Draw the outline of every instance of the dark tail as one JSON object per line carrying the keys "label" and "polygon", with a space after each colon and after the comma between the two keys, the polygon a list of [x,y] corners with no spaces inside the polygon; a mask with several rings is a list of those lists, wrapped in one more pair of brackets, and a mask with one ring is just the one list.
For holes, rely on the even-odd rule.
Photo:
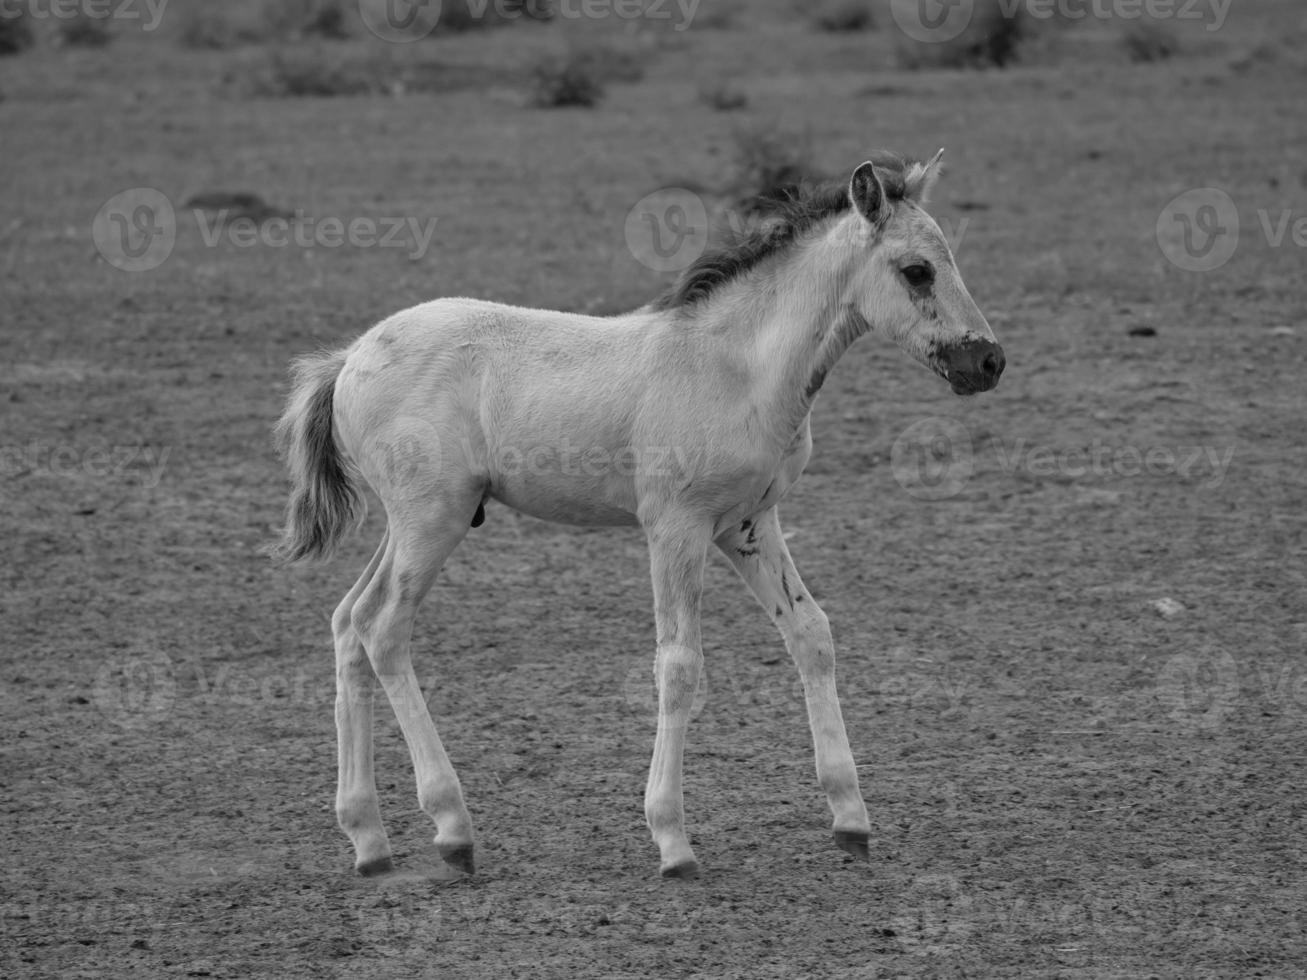
{"label": "dark tail", "polygon": [[290,470],[292,488],[287,510],[286,528],[280,541],[269,551],[274,559],[286,563],[329,556],[340,539],[362,521],[365,506],[337,446],[333,429],[333,403],[335,382],[346,356],[345,351],[300,357],[292,366],[293,384],[285,412],[274,429],[278,447]]}

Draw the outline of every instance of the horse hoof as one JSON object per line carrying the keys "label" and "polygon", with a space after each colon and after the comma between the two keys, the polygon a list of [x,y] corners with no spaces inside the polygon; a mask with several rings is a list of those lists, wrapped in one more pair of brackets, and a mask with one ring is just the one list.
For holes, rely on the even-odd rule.
{"label": "horse hoof", "polygon": [[666,878],[676,878],[684,880],[693,880],[698,878],[700,874],[700,867],[698,861],[690,857],[661,868],[661,877]]}
{"label": "horse hoof", "polygon": [[852,855],[855,860],[870,862],[869,847],[869,833],[861,831],[837,831],[833,832],[834,841],[838,847]]}
{"label": "horse hoof", "polygon": [[445,863],[469,876],[474,873],[474,846],[470,844],[462,844],[460,845],[437,845],[438,852]]}
{"label": "horse hoof", "polygon": [[393,869],[393,862],[391,856],[388,855],[356,863],[356,870],[359,875],[365,877],[372,877],[390,873]]}

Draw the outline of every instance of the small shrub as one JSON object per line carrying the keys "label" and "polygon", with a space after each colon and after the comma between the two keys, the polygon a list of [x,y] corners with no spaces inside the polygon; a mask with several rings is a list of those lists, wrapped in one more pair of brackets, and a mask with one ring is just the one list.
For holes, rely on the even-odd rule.
{"label": "small shrub", "polygon": [[314,19],[323,5],[323,0],[276,0],[276,2],[261,4],[263,34],[266,39],[286,39],[298,35],[308,23]]}
{"label": "small shrub", "polygon": [[387,91],[387,81],[372,64],[333,59],[321,48],[273,52],[265,65],[244,77],[245,94],[258,97],[326,97],[374,94]]}
{"label": "small shrub", "polygon": [[75,17],[59,20],[58,35],[61,44],[69,47],[92,48],[99,48],[107,46],[113,40],[108,17],[93,17],[85,13],[80,13]]}
{"label": "small shrub", "polygon": [[305,23],[301,31],[307,36],[313,36],[331,40],[347,40],[350,36],[349,23],[344,9],[338,0],[321,4]]}
{"label": "small shrub", "polygon": [[256,44],[263,40],[263,31],[249,18],[241,18],[239,12],[213,4],[196,4],[184,9],[180,39],[184,46],[206,51],[222,51],[245,44]]}
{"label": "small shrub", "polygon": [[698,29],[721,30],[728,29],[734,26],[737,16],[740,12],[739,7],[728,0],[716,0],[713,4],[702,8],[694,16],[693,26]]}
{"label": "small shrub", "polygon": [[743,202],[782,198],[792,193],[800,184],[820,178],[813,167],[810,134],[800,134],[765,126],[739,129],[734,135],[735,176],[732,186]]}
{"label": "small shrub", "polygon": [[[922,41],[905,37],[900,40],[897,50],[899,65],[908,69],[931,68],[1004,68],[1017,60],[1021,44],[1032,34],[1036,22],[1024,5],[1012,7],[1001,0],[976,0],[972,15],[966,28],[956,37],[934,41]],[[916,3],[916,0],[892,0],[898,2]]]}
{"label": "small shrub", "polygon": [[639,81],[644,75],[644,53],[629,48],[623,49],[607,45],[593,44],[574,48],[562,57],[548,58],[538,63],[532,73],[532,104],[542,107],[577,106],[592,106],[602,97],[605,86],[610,83],[627,83]]}
{"label": "small shrub", "polygon": [[818,6],[814,15],[814,22],[822,30],[835,33],[871,30],[875,25],[873,12],[869,3],[864,0],[830,0]]}
{"label": "small shrub", "polygon": [[645,73],[643,54],[629,48],[625,50],[606,45],[595,44],[574,49],[568,57],[591,74],[602,84],[611,83],[631,83],[640,81]]}
{"label": "small shrub", "polygon": [[603,86],[594,67],[583,58],[574,54],[560,59],[548,59],[537,64],[534,70],[531,97],[532,105],[545,108],[577,106],[588,107],[595,105],[603,95]]}
{"label": "small shrub", "polygon": [[707,84],[700,88],[699,95],[701,101],[712,108],[719,111],[731,111],[743,108],[748,105],[748,96],[743,90],[725,81],[720,81]]}
{"label": "small shrub", "polygon": [[522,19],[549,20],[554,16],[551,0],[492,0],[486,3],[471,3],[467,0],[443,0],[435,33],[461,33],[479,29],[509,25]]}
{"label": "small shrub", "polygon": [[333,45],[315,44],[272,51],[251,67],[229,70],[224,76],[221,89],[227,96],[239,98],[267,98],[399,95],[421,92],[443,93],[469,89],[483,89],[502,80],[502,70],[491,66],[482,67],[445,64],[430,58],[422,58],[419,50],[410,48],[404,57],[391,45],[370,46],[360,51]]}
{"label": "small shrub", "polygon": [[1140,21],[1131,24],[1122,35],[1122,40],[1130,60],[1136,63],[1152,63],[1167,60],[1179,52],[1179,43],[1174,31],[1160,23],[1147,21]]}
{"label": "small shrub", "polygon": [[0,56],[17,55],[34,44],[34,36],[27,16],[21,7],[11,13],[7,12],[0,13]]}
{"label": "small shrub", "polygon": [[1240,56],[1230,61],[1230,68],[1234,71],[1241,74],[1258,67],[1277,65],[1283,60],[1283,51],[1277,44],[1270,42],[1261,42]]}

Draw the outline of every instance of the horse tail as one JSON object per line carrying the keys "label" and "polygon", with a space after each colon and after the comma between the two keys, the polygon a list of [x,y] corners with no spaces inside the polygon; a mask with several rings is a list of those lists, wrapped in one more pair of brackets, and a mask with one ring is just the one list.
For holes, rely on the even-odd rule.
{"label": "horse tail", "polygon": [[273,558],[284,563],[328,557],[342,537],[360,523],[364,515],[364,503],[337,444],[333,423],[334,388],[347,353],[343,350],[301,357],[292,364],[293,385],[285,411],[274,430],[279,452],[287,462],[292,483],[283,538],[269,550]]}

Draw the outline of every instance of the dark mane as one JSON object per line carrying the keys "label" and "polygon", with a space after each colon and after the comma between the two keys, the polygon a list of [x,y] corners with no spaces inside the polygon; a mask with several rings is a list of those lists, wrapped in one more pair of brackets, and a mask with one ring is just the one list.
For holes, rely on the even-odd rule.
{"label": "dark mane", "polygon": [[[749,227],[744,233],[733,233],[725,244],[706,250],[680,277],[674,286],[650,305],[653,309],[663,311],[691,306],[703,301],[722,285],[734,280],[766,259],[786,249],[821,222],[847,212],[851,207],[847,183],[826,181],[820,184],[801,182],[771,188],[741,203],[739,210]],[[872,156],[887,197],[892,202],[903,200],[906,193],[905,176],[910,162],[893,154],[879,153]]]}

